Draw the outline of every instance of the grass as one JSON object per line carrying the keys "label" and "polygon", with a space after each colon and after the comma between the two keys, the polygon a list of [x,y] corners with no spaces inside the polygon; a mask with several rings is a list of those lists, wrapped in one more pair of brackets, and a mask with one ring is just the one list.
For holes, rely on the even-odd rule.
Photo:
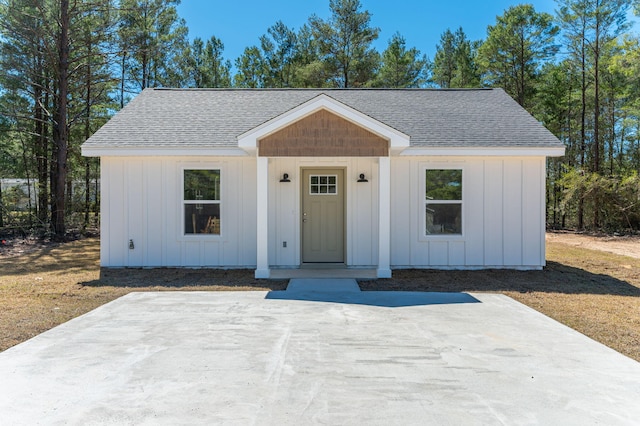
{"label": "grass", "polygon": [[[442,271],[408,270],[394,271],[394,278],[359,282],[363,290],[457,291],[503,293],[640,362],[640,259],[574,247],[559,243],[549,243],[547,247],[548,266],[542,271],[491,270],[487,271]],[[237,290],[276,290],[285,288],[286,281],[254,280],[252,271],[243,270],[139,269],[99,269],[99,243],[97,239],[85,239],[54,247],[47,247],[14,257],[0,257],[0,350],[4,350],[68,320],[133,291],[199,290],[203,291]]]}

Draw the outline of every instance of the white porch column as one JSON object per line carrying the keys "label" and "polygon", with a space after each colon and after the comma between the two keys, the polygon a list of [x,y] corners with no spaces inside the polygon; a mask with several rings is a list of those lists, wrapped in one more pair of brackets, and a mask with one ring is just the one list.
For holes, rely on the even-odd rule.
{"label": "white porch column", "polygon": [[257,157],[257,206],[256,210],[257,216],[257,239],[256,243],[257,251],[257,264],[255,272],[255,278],[270,278],[268,254],[268,161],[268,157]]}
{"label": "white porch column", "polygon": [[378,251],[379,255],[377,274],[378,278],[391,278],[390,259],[390,243],[391,213],[390,205],[391,201],[390,162],[390,157],[379,157],[379,170],[378,174],[379,182],[379,247]]}

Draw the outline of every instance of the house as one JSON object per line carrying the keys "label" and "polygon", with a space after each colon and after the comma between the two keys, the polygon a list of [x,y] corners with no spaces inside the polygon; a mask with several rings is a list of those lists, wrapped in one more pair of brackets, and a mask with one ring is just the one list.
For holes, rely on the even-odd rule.
{"label": "house", "polygon": [[273,268],[295,268],[318,263],[376,269],[378,277],[390,277],[394,268],[478,269],[483,268],[541,269],[545,264],[545,158],[564,155],[564,145],[501,89],[436,90],[421,89],[146,89],[83,144],[82,155],[101,157],[101,264],[105,267],[199,267],[254,268],[257,278],[268,278]]}

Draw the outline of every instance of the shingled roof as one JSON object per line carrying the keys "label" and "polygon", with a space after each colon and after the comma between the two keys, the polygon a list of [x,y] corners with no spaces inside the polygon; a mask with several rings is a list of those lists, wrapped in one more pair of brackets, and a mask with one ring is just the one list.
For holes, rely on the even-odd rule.
{"label": "shingled roof", "polygon": [[146,89],[84,143],[87,148],[118,148],[187,147],[226,148],[237,147],[238,136],[322,94],[328,96],[409,136],[411,147],[452,148],[558,148],[564,145],[501,89],[278,89]]}

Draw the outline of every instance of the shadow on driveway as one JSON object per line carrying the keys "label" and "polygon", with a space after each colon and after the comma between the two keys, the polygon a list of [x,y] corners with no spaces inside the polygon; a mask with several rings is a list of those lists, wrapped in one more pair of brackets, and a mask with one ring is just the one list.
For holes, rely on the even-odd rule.
{"label": "shadow on driveway", "polygon": [[303,292],[281,291],[270,291],[264,299],[277,300],[308,301],[372,306],[393,308],[400,307],[453,304],[476,303],[481,303],[479,300],[466,293],[420,292],[385,291],[355,292],[325,292],[317,291]]}

